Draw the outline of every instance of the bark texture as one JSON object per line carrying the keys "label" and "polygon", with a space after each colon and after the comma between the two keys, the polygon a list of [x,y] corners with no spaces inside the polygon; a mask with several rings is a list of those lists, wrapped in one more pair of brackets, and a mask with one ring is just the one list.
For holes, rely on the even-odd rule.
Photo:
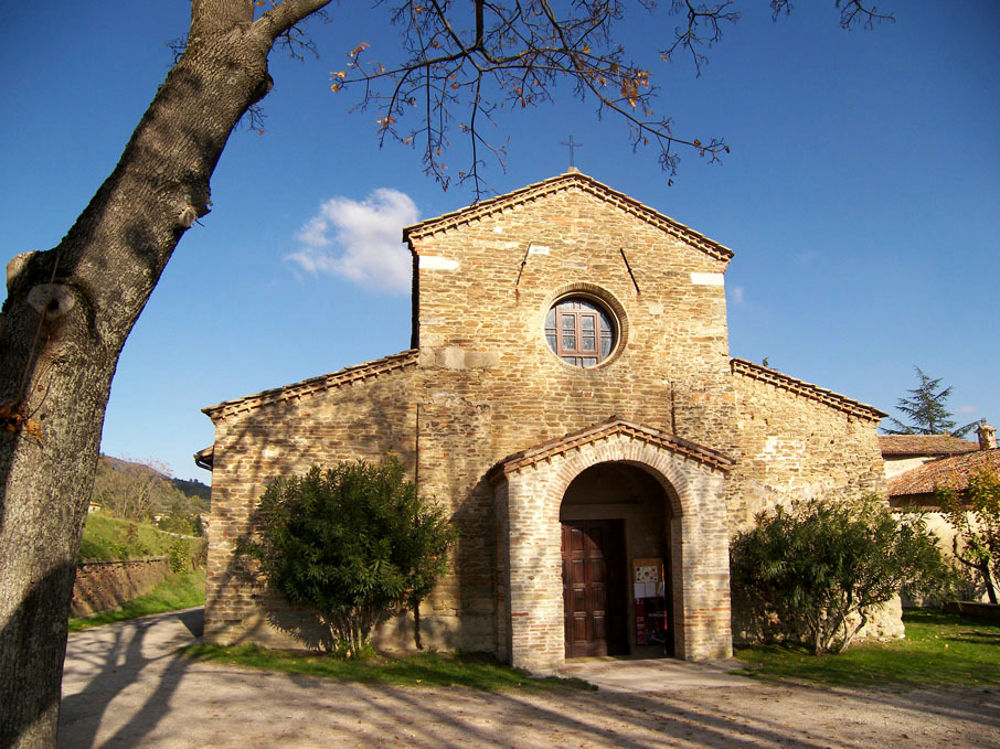
{"label": "bark texture", "polygon": [[0,687],[0,746],[52,746],[55,742],[68,614],[77,554],[93,484],[107,398],[122,346],[184,231],[210,208],[209,181],[231,131],[245,112],[271,88],[266,59],[276,37],[330,0],[288,0],[255,21],[253,0],[193,0],[188,47],[157,92],[115,168],[61,242],[53,250],[16,256],[7,267],[8,296],[0,315]]}

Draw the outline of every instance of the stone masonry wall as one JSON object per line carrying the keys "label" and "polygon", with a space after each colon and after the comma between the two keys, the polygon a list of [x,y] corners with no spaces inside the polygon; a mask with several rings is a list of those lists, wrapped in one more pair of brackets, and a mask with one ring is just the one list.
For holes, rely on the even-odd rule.
{"label": "stone masonry wall", "polygon": [[878,419],[853,416],[816,400],[753,378],[734,374],[737,409],[736,430],[740,439],[728,498],[729,522],[733,533],[752,524],[755,514],[792,501],[816,498],[860,497],[869,494],[885,495],[885,482],[877,436]]}
{"label": "stone masonry wall", "polygon": [[288,398],[277,394],[265,403],[242,403],[210,409],[216,424],[212,501],[207,570],[206,635],[213,641],[224,643],[251,641],[278,647],[319,645],[323,633],[314,626],[314,620],[264,588],[234,553],[236,541],[250,530],[250,517],[271,478],[305,473],[312,465],[330,466],[341,460],[378,460],[391,451],[412,470],[414,466],[416,413],[413,390],[416,355],[412,355],[398,368],[387,371],[376,362],[361,368],[360,376],[298,398],[295,386],[289,386]]}
{"label": "stone masonry wall", "polygon": [[[790,380],[795,389],[785,388],[736,372],[734,378],[738,414],[736,425],[741,442],[728,496],[730,533],[752,526],[756,514],[793,501],[816,498],[833,500],[857,498],[871,494],[886,495],[885,480],[877,433],[879,418],[875,410],[869,417],[859,413],[851,414],[806,395],[813,386],[778,375],[778,379]],[[902,636],[901,608],[898,596],[871,619],[858,637],[884,639]],[[739,611],[734,611],[734,629],[740,642],[752,638]],[[847,402],[847,410],[860,411],[852,402]],[[821,395],[828,391],[816,390]]]}
{"label": "stone masonry wall", "polygon": [[98,561],[81,563],[76,571],[70,613],[75,616],[83,616],[114,609],[150,591],[170,575],[169,561],[167,557],[121,561]]}
{"label": "stone masonry wall", "polygon": [[[432,609],[456,622],[455,644],[469,650],[502,650],[497,629],[496,540],[497,517],[493,492],[483,479],[490,466],[516,452],[616,416],[724,450],[731,437],[733,393],[729,374],[725,298],[721,279],[727,262],[598,196],[586,184],[568,179],[565,187],[532,200],[513,203],[470,221],[410,235],[419,264],[417,337],[420,351],[420,474],[422,491],[450,503],[462,531],[454,562],[458,571],[432,597]],[[592,295],[616,312],[622,328],[617,353],[599,366],[583,369],[563,362],[549,349],[544,336],[544,315],[558,298],[572,291]]]}

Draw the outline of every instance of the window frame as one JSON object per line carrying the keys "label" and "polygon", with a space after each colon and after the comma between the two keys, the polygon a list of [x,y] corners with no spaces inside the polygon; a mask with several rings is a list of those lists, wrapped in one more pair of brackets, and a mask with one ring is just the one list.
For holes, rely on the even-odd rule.
{"label": "window frame", "polygon": [[[618,315],[608,303],[596,296],[578,291],[572,291],[556,298],[546,311],[543,328],[547,348],[567,365],[583,369],[590,369],[603,365],[613,358],[620,347],[622,336],[622,328]],[[593,348],[585,348],[583,344],[592,339]],[[592,328],[585,327],[585,320],[591,320]]]}

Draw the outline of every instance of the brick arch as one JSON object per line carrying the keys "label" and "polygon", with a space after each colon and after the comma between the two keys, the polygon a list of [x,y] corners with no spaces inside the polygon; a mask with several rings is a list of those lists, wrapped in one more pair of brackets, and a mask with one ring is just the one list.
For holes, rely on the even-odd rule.
{"label": "brick arch", "polygon": [[680,545],[672,554],[677,569],[675,610],[678,627],[675,645],[678,658],[697,660],[731,656],[731,635],[728,556],[728,533],[725,520],[725,475],[721,470],[651,442],[626,434],[612,434],[512,469],[498,487],[498,509],[504,517],[502,547],[506,593],[498,627],[504,641],[499,649],[516,666],[539,672],[551,672],[565,665],[562,599],[560,506],[571,481],[586,469],[604,462],[624,462],[649,472],[662,484],[672,505],[672,532]]}
{"label": "brick arch", "polygon": [[558,471],[558,481],[546,499],[560,504],[570,484],[578,476],[586,470],[602,463],[615,462],[628,464],[645,471],[654,477],[662,486],[671,505],[671,514],[675,517],[683,517],[685,508],[692,503],[687,495],[689,482],[686,473],[683,458],[625,435],[616,435],[605,440],[594,450],[581,449],[566,457],[566,461]]}

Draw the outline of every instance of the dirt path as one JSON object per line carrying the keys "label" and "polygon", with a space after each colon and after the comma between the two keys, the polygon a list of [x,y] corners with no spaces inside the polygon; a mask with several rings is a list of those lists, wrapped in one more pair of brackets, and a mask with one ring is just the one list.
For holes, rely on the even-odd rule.
{"label": "dirt path", "polygon": [[201,610],[153,617],[71,635],[65,669],[59,743],[61,747],[120,746],[170,747],[353,746],[461,747],[480,746],[539,747],[651,747],[674,746],[752,747],[883,747],[1000,747],[1000,686],[989,690],[855,691],[765,685],[674,662],[660,674],[647,663],[639,677],[643,690],[632,689],[620,672],[593,676],[606,685],[596,693],[544,696],[519,693],[485,694],[465,689],[370,687],[193,662],[173,653],[200,627]]}

